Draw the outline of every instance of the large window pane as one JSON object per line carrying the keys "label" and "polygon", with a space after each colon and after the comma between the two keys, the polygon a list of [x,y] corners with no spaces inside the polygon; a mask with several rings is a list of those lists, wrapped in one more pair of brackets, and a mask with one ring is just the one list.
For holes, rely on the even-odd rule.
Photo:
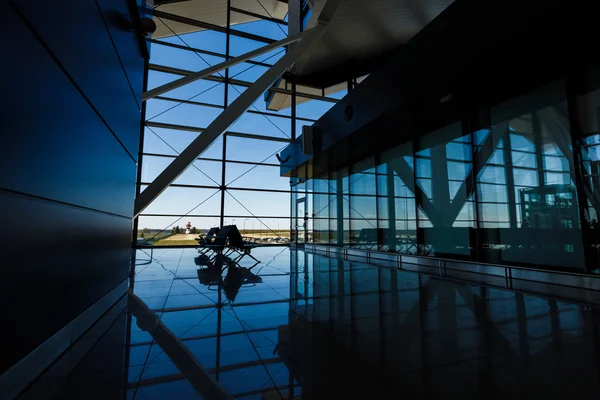
{"label": "large window pane", "polygon": [[250,217],[255,216],[281,217],[285,216],[289,217],[290,211],[290,194],[288,193],[235,190],[227,190],[225,197],[225,214],[230,215],[237,215]]}
{"label": "large window pane", "polygon": [[599,86],[600,68],[596,67],[581,76],[582,84],[584,90],[582,94],[576,98],[580,139],[583,145],[580,149],[582,153],[583,163],[583,181],[587,207],[582,211],[584,220],[589,227],[589,238],[592,269],[597,271],[600,264],[600,221],[599,217],[600,209],[600,167],[600,115],[598,111],[600,107],[600,90]]}
{"label": "large window pane", "polygon": [[421,190],[415,201],[420,209],[418,226],[423,242],[419,244],[421,249],[429,255],[456,255],[471,256],[470,228],[475,226],[475,213],[472,199],[473,193],[469,191],[467,183],[472,169],[472,156],[471,135],[463,135],[461,122],[457,122],[419,137],[416,143],[417,150],[415,160],[417,175],[417,185]]}
{"label": "large window pane", "polygon": [[254,139],[231,136],[227,136],[227,160],[231,160],[246,161],[258,163],[265,163],[278,165],[279,163],[276,157],[276,154],[282,151],[288,144],[284,142]]}
{"label": "large window pane", "polygon": [[[224,105],[224,83],[201,79],[164,93],[161,96],[163,97],[214,104],[220,106]],[[148,89],[150,90],[181,78],[183,76],[150,70],[148,80]],[[151,119],[156,115],[148,113],[146,119]]]}
{"label": "large window pane", "polygon": [[220,191],[215,189],[192,188],[182,187],[169,187],[164,191],[144,210],[144,214],[156,214],[183,215],[187,214],[206,215],[220,215]]}
{"label": "large window pane", "polygon": [[267,245],[288,244],[290,236],[289,217],[281,217],[255,218],[251,217],[224,215],[224,225],[236,225],[244,237],[257,239],[261,245]]}
{"label": "large window pane", "polygon": [[[174,102],[170,102],[159,100],[152,100],[148,102],[149,104],[148,115],[154,117],[146,119],[153,122],[159,122],[177,125],[189,126],[197,128],[206,128],[224,111],[220,108],[206,107],[189,104],[178,104]],[[158,104],[159,107],[154,107],[154,104]]]}
{"label": "large window pane", "polygon": [[[230,56],[237,56],[242,55],[254,50],[258,49],[267,45],[267,43],[257,41],[237,36],[231,35],[230,38]],[[263,57],[267,57],[272,54],[277,53],[281,50],[279,49],[275,49],[270,52],[263,55]],[[250,24],[243,24],[239,26],[246,26],[245,30],[247,31]],[[255,23],[262,23],[262,21],[258,21]],[[272,25],[277,29],[276,24]]]}
{"label": "large window pane", "polygon": [[[180,184],[206,186],[215,186],[217,189],[221,184],[221,179],[222,171],[221,162],[197,160],[179,176],[173,183]],[[150,183],[175,159],[173,158],[148,156],[144,156],[142,162],[142,182]]]}
{"label": "large window pane", "polygon": [[[254,82],[268,70],[268,67],[259,65],[251,64],[245,62],[240,64],[236,65],[229,69],[230,78],[235,79],[241,80],[247,82]],[[239,96],[238,92],[232,88],[232,93],[235,97]],[[269,63],[272,60],[268,60]]]}
{"label": "large window pane", "polygon": [[[144,141],[144,153],[162,154],[175,156],[181,153],[200,133],[196,132],[152,127],[146,127]],[[222,159],[223,136],[221,135],[202,153],[201,157],[206,158]]]}
{"label": "large window pane", "polygon": [[[289,179],[279,176],[279,162],[276,156],[287,146],[291,131],[290,107],[285,105],[278,111],[268,110],[264,94],[227,130],[232,134],[219,136],[201,155],[202,159],[194,162],[145,211],[143,218],[151,218],[146,214],[191,215],[215,215],[218,219],[214,224],[240,222],[256,225],[254,229],[258,239],[265,243],[270,242],[267,232],[274,231],[273,242],[281,243],[279,228],[289,229]],[[225,106],[236,100],[247,88],[244,82],[252,83],[285,54],[285,48],[279,48],[232,67],[227,71],[230,79],[240,82],[239,86],[221,84],[225,70],[162,94],[163,99],[151,99],[146,102],[146,121],[141,176],[142,182],[151,183],[183,151],[223,112]],[[226,57],[226,45],[229,40],[229,56],[236,56],[264,46],[264,42],[251,40],[232,35],[228,39],[225,33],[203,30],[159,39],[162,43],[153,43],[150,64],[188,71],[197,71],[224,61]],[[236,24],[233,29],[275,39],[285,38],[287,29],[280,29],[279,25],[234,12]],[[148,84],[149,90],[181,78],[182,74],[160,72],[150,69]],[[235,133],[287,139],[276,141],[235,136]],[[169,21],[157,21],[158,29],[163,35],[173,23]],[[160,123],[192,127],[188,130],[160,128]],[[197,52],[169,46],[168,43],[196,48]],[[225,24],[227,15],[223,6],[221,26]],[[225,211],[221,209],[221,199],[225,199]],[[201,186],[201,188],[190,188],[177,185]],[[153,223],[164,217],[154,216]],[[264,112],[283,115],[260,115]],[[264,217],[269,217],[272,221],[265,223]],[[201,51],[216,53],[209,56]],[[190,100],[186,104],[177,100]],[[255,3],[254,8],[259,9],[260,5]],[[258,66],[254,62],[267,63]],[[308,207],[312,213],[312,202]],[[167,224],[171,221],[159,220]]]}
{"label": "large window pane", "polygon": [[291,136],[291,129],[290,120],[286,118],[281,118],[246,112],[233,124],[229,127],[228,131],[246,133],[257,135],[269,136],[289,139]]}
{"label": "large window pane", "polygon": [[[493,124],[498,127],[505,126],[504,141],[510,145],[506,167],[485,167],[478,179],[480,241],[482,259],[493,262],[518,263],[583,268],[583,250],[577,203],[577,194],[572,179],[573,171],[570,127],[564,89],[561,82],[557,82],[490,109]],[[495,189],[487,183],[494,183],[500,186]],[[501,189],[506,184],[506,191]]]}
{"label": "large window pane", "polygon": [[[226,57],[219,57],[212,55],[208,55],[191,51],[187,51],[161,44],[153,43],[151,50],[151,58],[153,64],[167,66],[190,71],[197,71],[205,69],[210,66],[218,64],[224,61]],[[182,45],[183,43],[179,42],[174,44]],[[201,50],[208,50],[204,48],[198,48]]]}
{"label": "large window pane", "polygon": [[327,112],[329,109],[335,105],[335,103],[326,101],[311,99],[307,101],[297,103],[297,116],[306,118],[317,119]]}
{"label": "large window pane", "polygon": [[254,188],[280,190],[290,190],[289,182],[289,178],[279,176],[280,171],[279,167],[259,165],[252,165],[231,163],[227,163],[226,168],[226,186],[240,188]]}
{"label": "large window pane", "polygon": [[402,145],[382,153],[381,160],[386,165],[385,190],[379,193],[387,193],[388,209],[388,220],[385,244],[389,250],[410,254],[417,254],[416,213],[415,194],[408,188],[414,186],[414,178],[412,166],[413,161],[412,156],[413,146],[411,141]]}
{"label": "large window pane", "polygon": [[374,160],[372,158],[353,165],[353,173],[349,176],[350,194],[353,195],[357,195],[361,194],[366,195],[376,195],[376,178]]}
{"label": "large window pane", "polygon": [[[192,245],[197,245],[196,238],[205,233],[212,227],[219,226],[219,216],[209,217],[191,217],[187,216],[181,217],[176,217],[172,216],[166,217],[162,217],[140,216],[138,223],[138,238],[142,238],[146,243],[151,243],[155,246]],[[186,225],[189,222],[191,226],[190,233],[187,234]]]}
{"label": "large window pane", "polygon": [[[204,30],[181,35],[162,38],[159,40],[181,45],[187,45],[194,48],[205,50],[222,54],[225,54],[226,48],[226,37],[225,33],[213,31],[214,30]],[[220,16],[223,26],[226,22],[226,13],[223,12],[218,15],[212,15],[213,23],[216,23]],[[162,22],[170,26],[173,22],[166,20],[162,20]]]}
{"label": "large window pane", "polygon": [[[259,20],[247,23],[236,24],[235,29],[240,31],[260,35],[260,36],[276,40],[284,39],[287,35],[287,26],[273,22],[264,20]],[[234,15],[237,17],[244,15],[232,11],[232,19]],[[246,44],[240,41],[239,46],[242,47]]]}

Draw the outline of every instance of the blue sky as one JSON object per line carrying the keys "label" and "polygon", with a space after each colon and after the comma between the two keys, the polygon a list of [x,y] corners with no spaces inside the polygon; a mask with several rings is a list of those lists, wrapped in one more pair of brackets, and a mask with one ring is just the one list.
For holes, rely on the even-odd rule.
{"label": "blue sky", "polygon": [[[162,229],[174,225],[183,225],[188,221],[200,228],[218,225],[218,216],[220,212],[221,196],[217,188],[169,188],[146,210],[145,214],[170,214],[215,215],[215,217],[185,217],[177,222],[178,217],[140,217],[140,228]],[[288,227],[290,210],[290,195],[285,193],[243,191],[245,190],[227,190],[225,197],[225,213],[230,224],[237,215],[235,223],[248,229],[267,229],[263,224],[272,229]],[[205,128],[221,113],[220,109],[150,99],[147,103],[146,119],[151,121]],[[226,163],[225,186],[240,188],[257,188],[277,190],[289,190],[289,179],[280,177],[278,167]],[[286,143],[232,137],[227,140],[227,159],[232,160],[279,164],[274,154],[285,148]],[[200,70],[223,61],[220,57],[201,55],[202,59],[192,52],[153,44],[150,63],[194,71]],[[145,153],[165,154],[175,156],[184,149],[199,133],[156,128],[146,128],[144,148]],[[291,136],[291,119],[246,113],[228,128],[231,131],[286,138]],[[162,95],[163,96],[212,104],[223,105],[225,84],[200,80]],[[196,161],[193,167],[188,168],[175,183],[206,186],[216,186],[221,184],[221,162]],[[225,54],[225,34],[211,31],[202,31],[159,40]],[[286,37],[276,24],[265,20],[236,25],[235,29],[278,40]],[[171,158],[144,156],[142,181],[150,182],[171,162]],[[230,69],[230,77],[246,81],[253,82],[266,71],[265,67],[242,63]],[[317,119],[331,107],[333,103],[312,100],[297,106],[298,117]],[[230,36],[230,54],[235,55],[243,54],[266,44],[238,37]],[[149,90],[180,77],[175,75],[150,71],[148,85]],[[222,159],[222,140],[221,136],[202,154],[203,158]],[[253,59],[273,64],[284,54],[283,49],[277,49]],[[246,88],[230,85],[228,96],[231,104]],[[264,97],[260,96],[250,109],[267,112]],[[276,112],[281,115],[290,115],[290,108]],[[298,129],[308,122],[297,122]],[[257,221],[252,215],[264,217]],[[281,26],[284,31],[288,28]]]}

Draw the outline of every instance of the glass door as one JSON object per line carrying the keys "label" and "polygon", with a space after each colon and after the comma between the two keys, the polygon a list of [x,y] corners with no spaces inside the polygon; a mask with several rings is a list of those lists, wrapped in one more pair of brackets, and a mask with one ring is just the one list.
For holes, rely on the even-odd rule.
{"label": "glass door", "polygon": [[306,228],[307,230],[306,221],[306,193],[298,193],[298,196],[304,196],[302,197],[298,197],[296,202],[295,225],[294,224],[296,244],[302,244],[306,242]]}

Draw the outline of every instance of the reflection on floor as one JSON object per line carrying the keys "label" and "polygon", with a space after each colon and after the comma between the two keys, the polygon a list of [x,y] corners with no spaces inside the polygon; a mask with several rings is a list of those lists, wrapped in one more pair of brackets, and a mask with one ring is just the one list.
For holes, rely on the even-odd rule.
{"label": "reflection on floor", "polygon": [[[153,262],[136,267],[132,295],[116,308],[122,314],[69,375],[43,378],[29,397],[48,392],[43,388],[56,387],[57,398],[206,399],[235,398],[247,399],[416,398],[571,398],[600,396],[600,350],[598,309],[497,289],[489,288],[281,248],[258,248],[252,253],[262,262],[250,270],[238,270],[224,262],[222,275],[211,273],[206,265],[197,265],[195,249],[155,249]],[[149,257],[138,251],[140,259]]]}

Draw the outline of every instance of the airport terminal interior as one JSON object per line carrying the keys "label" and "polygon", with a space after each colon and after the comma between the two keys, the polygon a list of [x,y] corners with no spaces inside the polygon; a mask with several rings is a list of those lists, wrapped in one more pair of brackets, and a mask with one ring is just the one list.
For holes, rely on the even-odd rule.
{"label": "airport terminal interior", "polygon": [[35,3],[19,0],[0,0],[0,31],[4,33],[5,127],[0,153],[1,281],[0,298],[7,306],[7,335],[0,345],[0,399],[336,399],[359,398],[448,399],[600,398],[600,57],[592,3],[555,0],[97,0]]}

